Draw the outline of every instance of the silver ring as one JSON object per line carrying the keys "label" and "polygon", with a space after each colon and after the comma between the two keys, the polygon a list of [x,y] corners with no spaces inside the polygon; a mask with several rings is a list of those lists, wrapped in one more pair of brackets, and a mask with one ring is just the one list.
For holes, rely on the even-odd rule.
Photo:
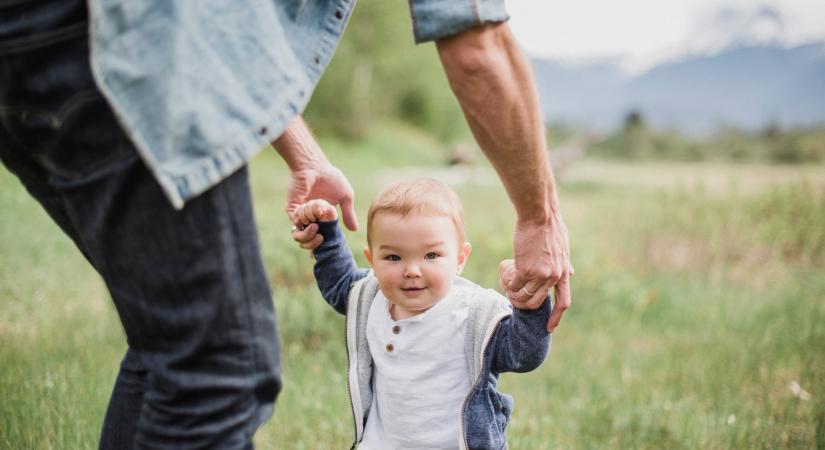
{"label": "silver ring", "polygon": [[535,294],[528,291],[524,285],[521,290],[526,294],[529,296],[533,296]]}

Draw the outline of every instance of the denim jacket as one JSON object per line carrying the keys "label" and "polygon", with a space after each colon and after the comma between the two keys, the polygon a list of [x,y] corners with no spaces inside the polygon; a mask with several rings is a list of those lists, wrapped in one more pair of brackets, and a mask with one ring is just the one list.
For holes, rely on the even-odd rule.
{"label": "denim jacket", "polygon": [[[551,310],[549,297],[538,310],[524,310],[512,308],[507,300],[493,290],[482,288],[460,277],[455,284],[472,287],[477,293],[468,313],[465,353],[472,382],[461,412],[461,438],[457,445],[459,449],[498,450],[507,448],[505,428],[511,416],[513,405],[512,397],[497,390],[499,374],[503,372],[526,372],[537,368],[545,359],[550,349],[551,337],[545,329]],[[319,231],[324,237],[323,243],[315,251],[316,262],[314,272],[323,297],[338,312],[346,315],[346,340],[348,360],[348,384],[355,428],[354,447],[361,441],[373,398],[371,378],[373,366],[366,335],[366,324],[370,307],[379,290],[377,279],[368,271],[357,267],[336,222],[319,223]]]}
{"label": "denim jacket", "polygon": [[[175,208],[227,177],[283,132],[289,121],[304,110],[341,37],[356,0],[141,0],[89,0],[91,64],[96,81],[141,155]],[[508,18],[501,0],[409,0],[417,43],[442,38],[486,22],[503,21]]]}

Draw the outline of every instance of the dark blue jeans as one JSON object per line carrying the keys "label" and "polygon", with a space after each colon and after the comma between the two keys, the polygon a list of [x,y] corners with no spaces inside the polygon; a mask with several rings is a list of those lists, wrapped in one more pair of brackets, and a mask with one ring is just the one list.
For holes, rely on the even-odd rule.
{"label": "dark blue jeans", "polygon": [[100,449],[252,448],[252,437],[258,426],[270,416],[280,385],[279,347],[273,304],[260,253],[246,169],[240,170],[178,211],[173,209],[96,87],[90,71],[85,0],[0,0],[0,158],[76,245],[105,281],[125,331],[128,349],[120,367],[102,429]]}

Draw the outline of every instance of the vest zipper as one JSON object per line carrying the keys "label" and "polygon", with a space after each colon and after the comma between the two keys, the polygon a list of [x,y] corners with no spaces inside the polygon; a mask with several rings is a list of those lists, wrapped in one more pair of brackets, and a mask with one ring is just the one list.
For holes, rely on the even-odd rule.
{"label": "vest zipper", "polygon": [[357,419],[355,414],[354,405],[352,398],[352,390],[349,373],[351,368],[351,364],[348,341],[348,327],[350,318],[348,313],[345,316],[345,324],[344,331],[345,337],[344,341],[347,354],[347,368],[346,375],[348,391],[348,396],[350,404],[350,409],[352,414],[354,434],[353,442],[349,450],[355,449],[357,442]]}

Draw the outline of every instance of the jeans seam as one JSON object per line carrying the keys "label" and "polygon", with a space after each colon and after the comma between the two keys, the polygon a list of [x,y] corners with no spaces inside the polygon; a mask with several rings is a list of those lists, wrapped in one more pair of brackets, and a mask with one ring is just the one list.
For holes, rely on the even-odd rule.
{"label": "jeans seam", "polygon": [[[56,187],[71,187],[93,181],[105,175],[110,172],[109,168],[114,165],[113,170],[130,162],[137,154],[128,138],[125,142],[120,142],[114,146],[114,151],[82,170],[65,170],[61,168],[50,167],[42,169],[46,175],[47,180]],[[58,132],[63,124],[71,117],[71,113],[79,107],[94,100],[106,101],[97,89],[88,89],[77,93],[64,103],[56,113],[52,113],[42,108],[31,106],[10,105],[8,106],[0,105],[0,119],[18,114],[28,114],[41,117]],[[5,133],[8,138],[8,143],[21,153],[29,150],[12,126],[2,126],[4,121],[0,120],[0,127]],[[40,149],[40,145],[28,147]]]}
{"label": "jeans seam", "polygon": [[[250,332],[251,350],[251,363],[253,372],[257,373],[260,368],[259,360],[256,348],[255,336],[257,335],[256,328],[252,315],[251,306],[251,296],[247,278],[248,272],[245,261],[241,254],[238,244],[240,234],[240,229],[237,218],[237,213],[226,189],[220,189],[221,196],[223,200],[224,206],[228,211],[230,219],[230,225],[232,232],[233,241],[236,245],[233,246],[239,263],[239,268],[245,298],[244,305],[247,325]],[[246,425],[245,436],[252,440],[255,430],[254,420],[250,420]],[[255,396],[253,387],[253,392],[250,392],[250,401],[254,401]],[[226,184],[231,181],[231,177],[223,181]]]}
{"label": "jeans seam", "polygon": [[53,115],[53,126],[60,128],[66,121],[70,117],[72,112],[81,106],[96,100],[105,101],[100,91],[99,91],[96,86],[78,92],[65,101]]}
{"label": "jeans seam", "polygon": [[14,103],[5,105],[0,104],[0,118],[13,116],[15,113],[20,114],[34,114],[43,116],[50,125],[56,129],[61,128],[73,111],[82,105],[98,99],[105,102],[106,100],[96,85],[92,87],[79,91],[74,94],[67,100],[53,113],[44,108],[36,106],[29,106],[23,103],[17,104]]}
{"label": "jeans seam", "polygon": [[16,6],[35,3],[43,3],[47,0],[0,0],[0,7],[7,7]]}
{"label": "jeans seam", "polygon": [[23,103],[0,104],[0,119],[16,115],[30,114],[42,117],[56,130],[62,127],[73,111],[80,106],[95,100],[106,101],[96,86],[81,90],[72,95],[53,113],[44,108],[36,106],[30,106]]}
{"label": "jeans seam", "polygon": [[65,41],[77,37],[83,36],[88,34],[88,23],[83,22],[50,32],[41,33],[33,37],[16,38],[2,41],[0,41],[0,55],[7,55],[36,49]]}

